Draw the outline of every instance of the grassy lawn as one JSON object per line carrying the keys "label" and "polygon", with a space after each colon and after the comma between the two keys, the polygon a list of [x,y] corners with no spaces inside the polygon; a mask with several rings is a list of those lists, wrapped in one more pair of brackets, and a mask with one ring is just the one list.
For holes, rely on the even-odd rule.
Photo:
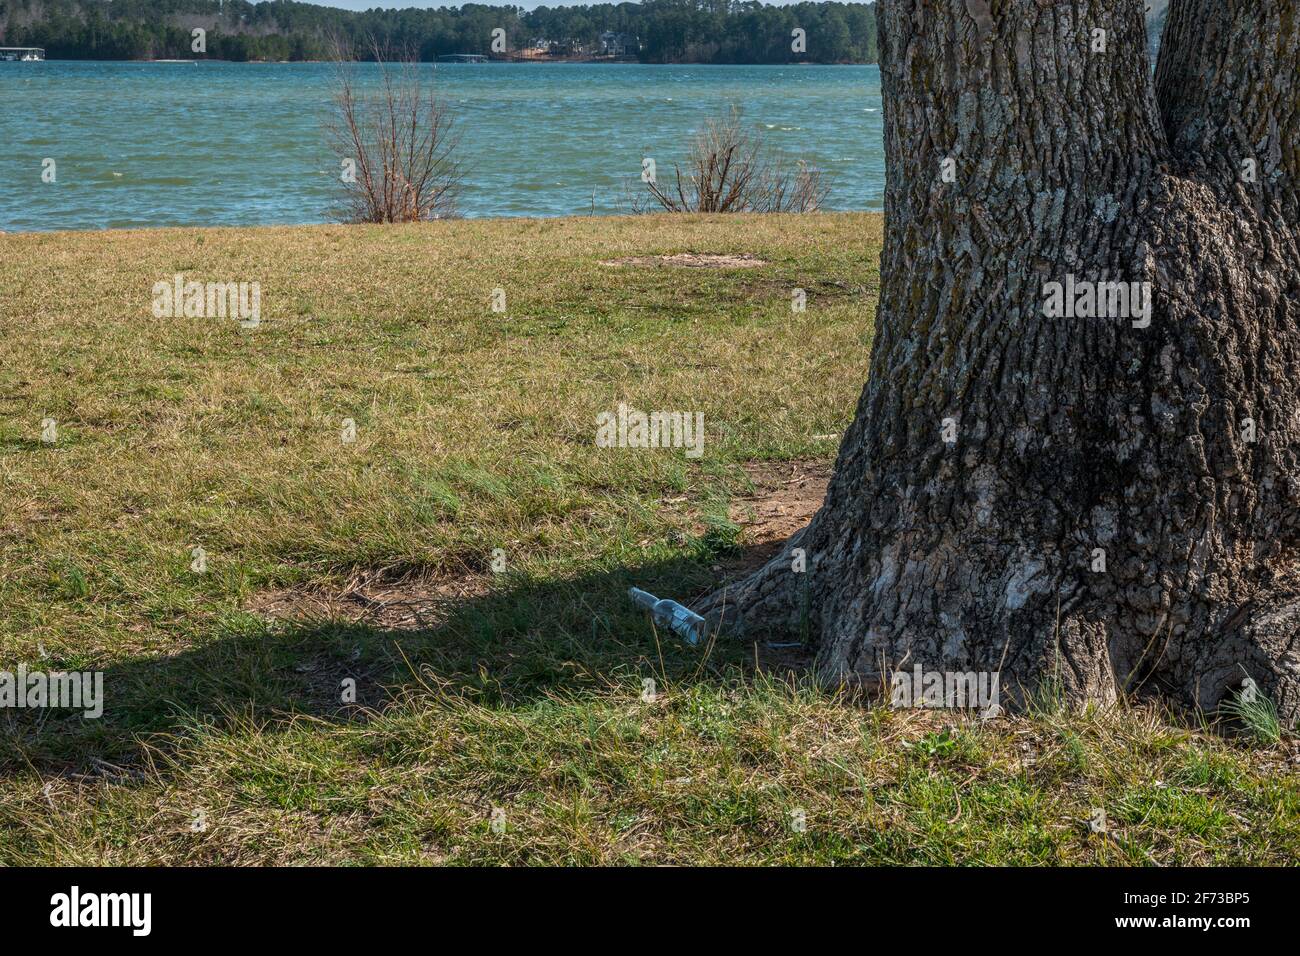
{"label": "grassy lawn", "polygon": [[[0,863],[1287,863],[1300,856],[1300,755],[1291,739],[1271,747],[1178,726],[1145,708],[1076,713],[1054,709],[990,721],[872,706],[811,687],[794,658],[760,646],[687,647],[652,628],[625,598],[630,585],[687,600],[755,556],[765,498],[787,483],[770,475],[826,473],[865,379],[878,284],[879,216],[658,217],[0,236],[0,669],[103,670],[105,715],[0,710]],[[705,453],[596,447],[596,416],[619,406],[704,413]],[[262,323],[251,330],[230,319],[153,317],[153,285],[178,273],[200,281],[258,281]],[[758,257],[742,267],[704,268],[653,261],[682,252]],[[1089,832],[1094,808],[1106,810],[1108,833]],[[807,290],[806,312],[791,310],[794,289]]]}

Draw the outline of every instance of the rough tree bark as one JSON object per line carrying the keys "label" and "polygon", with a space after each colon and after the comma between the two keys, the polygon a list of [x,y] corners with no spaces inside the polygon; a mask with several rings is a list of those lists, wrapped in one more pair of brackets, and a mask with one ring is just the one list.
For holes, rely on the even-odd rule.
{"label": "rough tree bark", "polygon": [[[843,441],[823,508],[766,568],[706,598],[699,608],[718,626],[748,635],[804,633],[817,649],[817,671],[825,681],[879,681],[895,668],[1001,672],[1002,694],[1014,703],[1050,681],[1072,698],[1111,701],[1119,694],[1152,692],[1208,711],[1249,675],[1291,721],[1300,709],[1300,257],[1297,246],[1297,175],[1300,171],[1300,0],[1174,0],[1153,84],[1141,0],[879,0],[878,9],[887,165],[882,290],[867,385]],[[1076,281],[1150,282],[1154,301],[1148,324],[1129,318],[1048,318],[1043,305],[1046,283]],[[807,573],[794,572],[796,547],[806,552]]]}

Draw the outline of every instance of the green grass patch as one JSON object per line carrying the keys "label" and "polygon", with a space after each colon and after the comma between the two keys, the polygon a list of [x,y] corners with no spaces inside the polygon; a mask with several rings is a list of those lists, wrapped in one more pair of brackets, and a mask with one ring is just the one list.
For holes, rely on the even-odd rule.
{"label": "green grass patch", "polygon": [[[0,236],[0,665],[103,670],[105,716],[0,713],[0,863],[610,863],[1288,863],[1300,848],[1300,796],[1291,741],[1234,740],[1180,729],[1146,711],[1068,712],[1056,706],[990,723],[871,707],[755,665],[755,647],[686,648],[653,628],[625,599],[629,585],[689,599],[752,545],[733,500],[753,490],[741,463],[831,459],[866,378],[878,282],[879,216],[823,215],[444,222],[413,226],[187,230]],[[596,415],[618,406],[704,412],[705,456],[595,446]],[[152,285],[178,271],[201,281],[259,281],[262,323],[152,317]],[[735,270],[603,265],[602,260],[679,253],[752,253],[767,265]],[[1095,807],[1107,810],[1115,839],[1090,835],[1086,821]],[[790,311],[792,289],[808,290],[807,312]],[[493,289],[506,290],[506,312],[491,311]],[[43,419],[56,420],[57,441],[43,441]]]}

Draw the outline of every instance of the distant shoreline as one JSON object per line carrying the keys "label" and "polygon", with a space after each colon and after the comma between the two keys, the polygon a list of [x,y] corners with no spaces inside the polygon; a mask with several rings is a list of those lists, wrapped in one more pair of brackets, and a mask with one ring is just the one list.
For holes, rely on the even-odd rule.
{"label": "distant shoreline", "polygon": [[381,224],[344,222],[327,220],[295,223],[278,223],[198,225],[193,224],[121,226],[92,229],[64,229],[0,230],[0,238],[39,237],[46,239],[71,238],[90,235],[167,232],[213,232],[274,231],[289,232],[298,230],[341,229],[363,231],[377,229],[385,230],[437,226],[441,228],[480,225],[527,225],[543,221],[553,225],[562,225],[570,220],[611,223],[626,220],[679,220],[683,222],[702,220],[740,224],[755,217],[781,218],[804,215],[810,223],[823,218],[874,217],[883,220],[884,211],[876,209],[830,209],[806,214],[729,213],[723,214],[675,213],[660,212],[644,213],[624,212],[591,216],[577,213],[553,216],[461,216],[415,222]]}
{"label": "distant shoreline", "polygon": [[[781,63],[747,62],[721,63],[694,60],[688,61],[651,62],[628,58],[589,57],[576,56],[572,57],[526,57],[514,58],[490,57],[483,63],[459,63],[455,61],[421,60],[417,62],[443,66],[457,65],[476,66],[519,64],[585,64],[654,66],[777,67],[877,66],[875,62],[844,61],[840,62],[789,61]],[[198,59],[142,58],[59,58],[45,57],[43,63],[130,63],[179,65],[205,63],[272,65],[305,64],[326,64],[346,62],[373,63],[373,60],[344,61],[316,59],[283,60],[263,59],[236,60],[212,57]]]}

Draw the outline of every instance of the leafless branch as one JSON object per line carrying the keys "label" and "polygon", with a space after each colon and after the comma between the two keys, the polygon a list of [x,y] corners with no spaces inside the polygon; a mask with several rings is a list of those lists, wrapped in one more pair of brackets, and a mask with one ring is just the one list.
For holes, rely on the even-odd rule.
{"label": "leafless branch", "polygon": [[821,171],[802,160],[791,166],[786,160],[767,151],[759,137],[742,125],[739,109],[733,106],[725,115],[708,121],[692,142],[684,168],[675,163],[672,183],[645,182],[648,197],[634,197],[633,209],[640,212],[658,208],[670,212],[726,213],[731,212],[812,212],[819,209],[829,190]]}
{"label": "leafless branch", "polygon": [[346,175],[340,177],[343,199],[336,215],[341,221],[372,223],[407,222],[452,217],[461,180],[459,168],[453,157],[457,142],[452,115],[438,97],[430,79],[432,67],[418,62],[409,49],[391,57],[372,39],[372,54],[379,71],[378,89],[362,86],[358,81],[353,52],[340,42],[335,43],[337,68],[332,113],[325,127],[332,149],[344,164]]}

